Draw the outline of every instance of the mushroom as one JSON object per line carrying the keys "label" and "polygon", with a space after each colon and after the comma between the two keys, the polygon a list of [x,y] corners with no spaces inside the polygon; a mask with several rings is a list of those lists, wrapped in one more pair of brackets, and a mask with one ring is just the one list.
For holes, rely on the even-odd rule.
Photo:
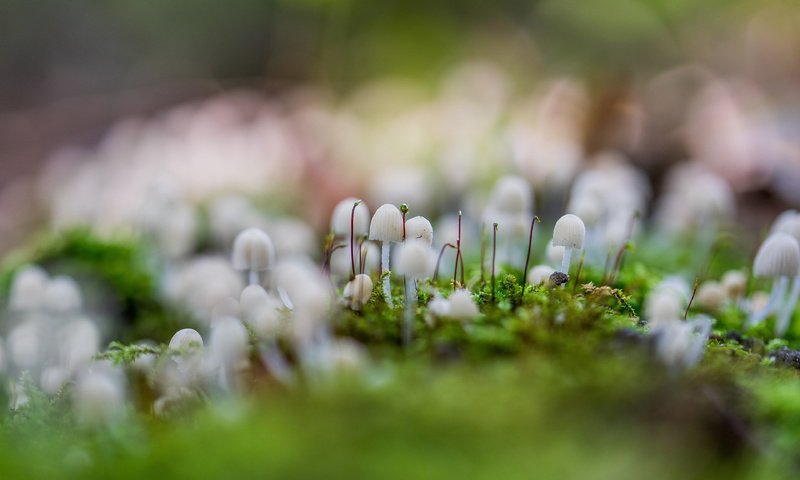
{"label": "mushroom", "polygon": [[458,289],[448,297],[449,307],[447,312],[448,316],[454,319],[463,321],[470,320],[479,315],[479,310],[474,300],[470,291],[466,289]]}
{"label": "mushroom", "polygon": [[400,242],[403,238],[403,219],[402,214],[398,208],[391,204],[385,204],[378,208],[372,218],[369,229],[369,239],[381,242],[381,272],[383,276],[383,289],[385,300],[390,307],[393,307],[390,285],[389,260],[391,242]]}
{"label": "mushroom", "polygon": [[258,228],[250,228],[243,231],[235,238],[232,250],[232,263],[235,270],[249,272],[248,281],[249,285],[259,284],[259,273],[270,269],[274,263],[276,254],[273,242],[267,234]]}
{"label": "mushroom", "polygon": [[367,235],[370,224],[370,220],[369,209],[363,201],[350,197],[339,202],[334,209],[331,218],[330,229],[336,236],[345,237],[350,235],[351,231],[351,219],[352,221],[353,233],[358,237]]}
{"label": "mushroom", "polygon": [[433,228],[430,222],[425,218],[421,216],[416,216],[406,221],[406,239],[422,239],[427,243],[429,247],[432,246],[433,240]]}
{"label": "mushroom", "polygon": [[[753,326],[758,324],[762,321],[774,310],[778,307],[786,291],[788,278],[797,276],[800,268],[800,248],[796,239],[790,235],[778,232],[769,236],[760,247],[754,261],[753,274],[758,277],[773,277],[775,281],[769,300],[765,308],[752,312],[745,326]],[[776,325],[776,332],[784,332],[787,326],[781,323],[782,319]]]}
{"label": "mushroom", "polygon": [[586,233],[584,222],[577,216],[572,214],[568,214],[561,217],[556,223],[554,227],[552,243],[554,247],[564,246],[564,254],[562,258],[561,272],[568,275],[572,251],[582,249]]}
{"label": "mushroom", "polygon": [[406,311],[403,336],[406,344],[410,343],[412,324],[418,300],[418,294],[416,284],[416,279],[427,277],[432,274],[434,260],[432,251],[426,241],[414,239],[404,242],[396,253],[395,262],[398,273],[405,276]]}
{"label": "mushroom", "polygon": [[529,282],[533,285],[538,285],[543,283],[548,286],[550,277],[555,271],[553,268],[548,265],[538,265],[531,268],[528,273],[527,278]]}
{"label": "mushroom", "polygon": [[350,308],[355,311],[360,311],[363,306],[370,300],[373,288],[373,283],[370,277],[365,274],[358,274],[349,282],[346,285],[343,292],[344,297],[347,301]]}
{"label": "mushroom", "polygon": [[[784,307],[780,312],[778,321],[776,324],[776,334],[781,337],[785,332],[789,325],[795,306],[800,295],[800,273],[793,278],[791,291]],[[789,210],[782,213],[774,223],[772,231],[784,233],[793,237],[796,241],[800,242],[800,214],[793,210]]]}

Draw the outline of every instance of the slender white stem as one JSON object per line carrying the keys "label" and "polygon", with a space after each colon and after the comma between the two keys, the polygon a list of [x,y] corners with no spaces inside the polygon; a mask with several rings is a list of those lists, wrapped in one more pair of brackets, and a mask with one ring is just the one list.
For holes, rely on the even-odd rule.
{"label": "slender white stem", "polygon": [[249,269],[249,285],[258,285],[259,283],[259,276],[257,271],[253,269]]}
{"label": "slender white stem", "polygon": [[391,295],[390,282],[389,275],[383,275],[389,271],[390,242],[384,240],[381,244],[381,274],[383,277],[383,288],[384,296],[389,307],[393,307],[393,303]]}
{"label": "slender white stem", "polygon": [[562,259],[561,272],[568,275],[570,266],[572,251],[573,249],[570,247],[565,247],[564,252]]}
{"label": "slender white stem", "polygon": [[800,295],[800,276],[795,276],[792,282],[792,287],[788,299],[781,312],[778,320],[776,324],[776,337],[782,337],[786,332],[790,324],[798,298]]}
{"label": "slender white stem", "polygon": [[770,296],[767,305],[761,310],[757,312],[752,312],[750,317],[745,327],[752,327],[762,322],[779,304],[785,293],[787,285],[787,278],[782,276],[776,279]]}
{"label": "slender white stem", "polygon": [[404,344],[409,345],[411,341],[413,322],[415,315],[418,302],[418,293],[415,279],[411,278],[406,278],[405,283],[405,288],[406,306],[403,336]]}

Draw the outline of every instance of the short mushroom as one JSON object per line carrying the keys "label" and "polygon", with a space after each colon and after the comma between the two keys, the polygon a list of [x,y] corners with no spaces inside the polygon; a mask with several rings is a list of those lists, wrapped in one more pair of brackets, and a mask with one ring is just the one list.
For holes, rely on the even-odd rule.
{"label": "short mushroom", "polygon": [[[796,239],[790,235],[778,232],[771,235],[765,240],[759,249],[754,261],[753,274],[758,277],[771,277],[775,279],[773,289],[766,307],[758,311],[753,311],[746,325],[751,326],[759,324],[773,311],[778,307],[786,291],[788,278],[796,277],[800,268],[800,248]],[[776,326],[776,331],[784,331],[788,325],[783,325],[779,322]]]}
{"label": "short mushroom", "polygon": [[248,280],[249,285],[259,284],[259,273],[269,270],[275,262],[276,253],[273,243],[269,236],[264,232],[257,228],[250,228],[241,232],[234,240],[232,251],[232,262],[234,270],[247,271],[249,275]]}
{"label": "short mushroom", "polygon": [[391,204],[385,204],[378,208],[372,218],[369,229],[369,239],[381,242],[381,272],[383,276],[383,289],[385,300],[391,308],[393,305],[391,295],[389,272],[389,266],[390,246],[391,242],[400,242],[403,238],[403,228],[404,224],[402,214],[398,208]]}
{"label": "short mushroom", "polygon": [[569,270],[570,262],[573,250],[582,250],[586,232],[584,222],[577,216],[572,214],[568,214],[561,217],[555,224],[552,243],[554,247],[560,246],[564,247],[564,254],[562,258],[561,272],[569,275]]}

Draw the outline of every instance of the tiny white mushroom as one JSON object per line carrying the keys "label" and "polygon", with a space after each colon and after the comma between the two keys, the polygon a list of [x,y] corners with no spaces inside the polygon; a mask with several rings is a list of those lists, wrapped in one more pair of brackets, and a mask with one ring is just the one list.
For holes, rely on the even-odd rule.
{"label": "tiny white mushroom", "polygon": [[546,285],[550,285],[550,276],[556,271],[548,265],[538,265],[531,268],[528,273],[528,281],[533,285],[538,285],[543,283]]}
{"label": "tiny white mushroom", "polygon": [[201,335],[195,330],[190,328],[186,328],[180,330],[174,334],[169,343],[169,349],[181,351],[186,351],[192,348],[202,348],[204,344]]}
{"label": "tiny white mushroom", "polygon": [[257,228],[250,228],[241,232],[234,240],[232,251],[232,265],[235,270],[249,272],[249,284],[259,284],[259,272],[263,272],[271,268],[275,261],[275,248],[271,239],[266,233]]}
{"label": "tiny white mushroom", "polygon": [[20,269],[15,275],[11,287],[9,301],[9,308],[13,311],[30,311],[39,309],[42,306],[48,284],[48,277],[46,272],[38,266],[31,265]]}
{"label": "tiny white mushroom", "polygon": [[698,305],[712,312],[718,311],[723,305],[726,297],[725,292],[720,283],[713,281],[706,281],[701,284],[698,289],[696,295],[696,300]]}
{"label": "tiny white mushroom", "polygon": [[747,277],[743,272],[736,270],[731,270],[724,274],[721,279],[721,285],[727,297],[732,300],[736,300],[741,298],[745,292],[747,281]]}
{"label": "tiny white mushroom", "polygon": [[562,273],[568,274],[569,270],[570,262],[573,250],[582,250],[586,233],[585,226],[582,220],[574,214],[568,214],[561,217],[556,223],[554,227],[552,244],[556,247],[560,246],[564,247],[564,255],[562,260],[561,269]]}
{"label": "tiny white mushroom", "polygon": [[479,310],[472,296],[471,292],[465,289],[458,289],[448,297],[449,305],[448,316],[454,319],[465,321],[470,320],[479,315]]}
{"label": "tiny white mushroom", "polygon": [[[336,236],[349,237],[351,228],[351,214],[353,214],[353,207],[359,200],[351,197],[342,200],[337,204],[332,213],[330,226],[331,230]],[[356,237],[366,236],[370,226],[370,216],[369,209],[363,201],[356,206],[353,218],[353,232]]]}
{"label": "tiny white mushroom", "polygon": [[108,374],[99,372],[86,372],[77,379],[74,394],[76,412],[79,419],[87,424],[96,425],[110,421],[121,412],[124,405],[124,395],[122,389],[117,380]]}
{"label": "tiny white mushroom", "polygon": [[71,278],[64,276],[56,276],[51,279],[47,286],[45,293],[45,304],[47,309],[52,313],[63,314],[74,313],[78,311],[82,308],[82,298],[80,290],[76,282]]}
{"label": "tiny white mushroom", "polygon": [[353,311],[358,311],[370,300],[373,288],[373,283],[370,277],[365,274],[358,274],[354,279],[347,283],[343,291],[343,295],[349,306]]}
{"label": "tiny white mushroom", "polygon": [[415,239],[404,242],[397,251],[394,262],[398,273],[404,275],[406,279],[405,285],[406,307],[406,312],[404,330],[404,338],[406,343],[410,343],[411,330],[418,300],[418,294],[416,286],[416,280],[430,276],[433,270],[435,261],[434,254],[425,241]]}
{"label": "tiny white mushroom", "polygon": [[[796,239],[790,235],[778,232],[771,235],[764,241],[757,253],[754,262],[753,275],[760,277],[773,277],[775,281],[769,302],[765,308],[757,312],[753,312],[747,322],[748,326],[757,325],[767,317],[781,302],[787,286],[787,279],[797,276],[800,268],[800,248]],[[776,331],[780,337],[789,324],[784,322],[782,318],[776,325]]]}
{"label": "tiny white mushroom", "polygon": [[403,219],[402,214],[398,208],[391,204],[383,204],[375,213],[372,218],[369,229],[369,239],[381,242],[381,272],[383,276],[383,291],[387,303],[391,308],[393,304],[391,297],[390,278],[386,274],[389,270],[390,242],[402,242],[403,228]]}
{"label": "tiny white mushroom", "polygon": [[430,222],[425,218],[421,216],[417,216],[406,220],[406,239],[420,239],[425,241],[429,247],[432,246],[433,240],[433,228]]}

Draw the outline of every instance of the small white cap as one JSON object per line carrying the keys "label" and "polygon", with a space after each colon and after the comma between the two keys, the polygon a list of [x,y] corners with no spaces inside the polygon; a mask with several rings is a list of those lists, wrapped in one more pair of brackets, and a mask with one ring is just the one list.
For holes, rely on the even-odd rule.
{"label": "small white cap", "polygon": [[788,234],[779,232],[771,235],[761,245],[755,258],[753,271],[754,275],[761,277],[793,277],[797,276],[800,265],[800,247],[794,237]]}
{"label": "small white cap", "polygon": [[249,285],[241,293],[239,301],[239,311],[245,321],[252,318],[259,310],[268,306],[272,303],[272,299],[267,291],[261,285]]}
{"label": "small white cap", "polygon": [[518,213],[529,212],[533,208],[532,195],[532,190],[529,184],[524,178],[517,176],[506,176],[499,179],[495,185],[490,198],[489,205],[492,210],[497,210],[506,213]]}
{"label": "small white cap", "polygon": [[421,216],[416,216],[406,221],[406,239],[420,239],[425,241],[429,247],[432,246],[433,240],[433,228],[430,222],[425,218]]}
{"label": "small white cap", "polygon": [[721,283],[722,287],[727,297],[731,299],[736,299],[742,297],[746,291],[747,278],[744,272],[736,270],[729,270],[722,276]]}
{"label": "small white cap", "polygon": [[218,320],[211,329],[209,341],[209,352],[213,360],[225,365],[231,365],[246,357],[248,346],[248,333],[241,321],[233,317],[226,317]]}
{"label": "small white cap", "polygon": [[701,284],[697,290],[696,299],[698,305],[710,311],[718,311],[724,304],[726,298],[725,291],[720,283],[713,281],[706,281]]}
{"label": "small white cap", "polygon": [[48,283],[48,274],[38,266],[32,265],[20,269],[15,275],[11,286],[9,302],[9,306],[12,311],[35,310],[41,308],[44,298]]}
{"label": "small white cap", "polygon": [[369,229],[369,239],[384,242],[401,242],[403,230],[403,218],[399,209],[395,206],[391,204],[383,204],[375,213],[372,218]]}
{"label": "small white cap", "polygon": [[343,296],[348,302],[350,308],[355,311],[359,311],[370,300],[373,288],[373,283],[370,277],[365,274],[359,274],[354,277],[354,279],[347,283],[344,289]]}
{"label": "small white cap", "polygon": [[654,327],[663,325],[681,318],[684,312],[684,304],[680,295],[672,291],[656,289],[647,296],[644,309],[645,317],[650,325]]}
{"label": "small white cap", "polygon": [[555,246],[561,246],[576,249],[581,249],[586,235],[584,222],[578,217],[572,214],[568,214],[561,217],[556,223],[554,227],[552,244]]}
{"label": "small white cap", "polygon": [[174,334],[169,343],[169,349],[183,351],[189,350],[190,348],[197,347],[203,347],[203,340],[200,334],[195,330],[190,328],[186,328],[180,330]]}
{"label": "small white cap", "polygon": [[45,291],[45,305],[48,310],[55,313],[73,313],[79,311],[82,306],[82,297],[77,283],[71,278],[64,276],[56,276],[51,279]]}
{"label": "small white cap", "polygon": [[396,251],[393,263],[398,274],[407,276],[415,279],[428,277],[432,274],[435,262],[434,254],[425,241],[415,239],[404,241]]}
{"label": "small white cap", "polygon": [[[335,235],[340,236],[345,236],[349,238],[350,232],[352,210],[355,203],[358,199],[350,197],[339,202],[334,209],[331,218],[330,228]],[[370,225],[370,216],[369,209],[363,201],[355,208],[353,219],[353,230],[354,236],[359,237],[368,233]]]}
{"label": "small white cap", "polygon": [[531,268],[528,273],[528,282],[534,285],[538,285],[543,283],[548,286],[550,282],[550,276],[556,271],[551,266],[547,265],[538,265]]}
{"label": "small white cap", "polygon": [[449,305],[448,316],[458,320],[471,320],[480,314],[479,309],[474,301],[471,293],[465,289],[458,289],[448,297]]}
{"label": "small white cap", "polygon": [[9,332],[7,340],[7,349],[10,362],[22,369],[34,368],[38,363],[42,354],[42,336],[35,322],[27,321],[16,326]]}
{"label": "small white cap", "polygon": [[271,268],[275,260],[275,248],[269,236],[264,232],[257,228],[250,228],[243,231],[235,238],[232,251],[232,264],[234,269],[239,270],[248,270],[263,271]]}
{"label": "small white cap", "polygon": [[800,242],[800,215],[794,210],[788,210],[779,215],[776,219],[772,228],[772,233],[782,232],[790,235]]}
{"label": "small white cap", "polygon": [[98,372],[87,372],[77,380],[74,393],[75,407],[78,418],[88,424],[98,424],[111,420],[120,412],[124,405],[124,397],[122,389],[117,380],[110,375]]}

